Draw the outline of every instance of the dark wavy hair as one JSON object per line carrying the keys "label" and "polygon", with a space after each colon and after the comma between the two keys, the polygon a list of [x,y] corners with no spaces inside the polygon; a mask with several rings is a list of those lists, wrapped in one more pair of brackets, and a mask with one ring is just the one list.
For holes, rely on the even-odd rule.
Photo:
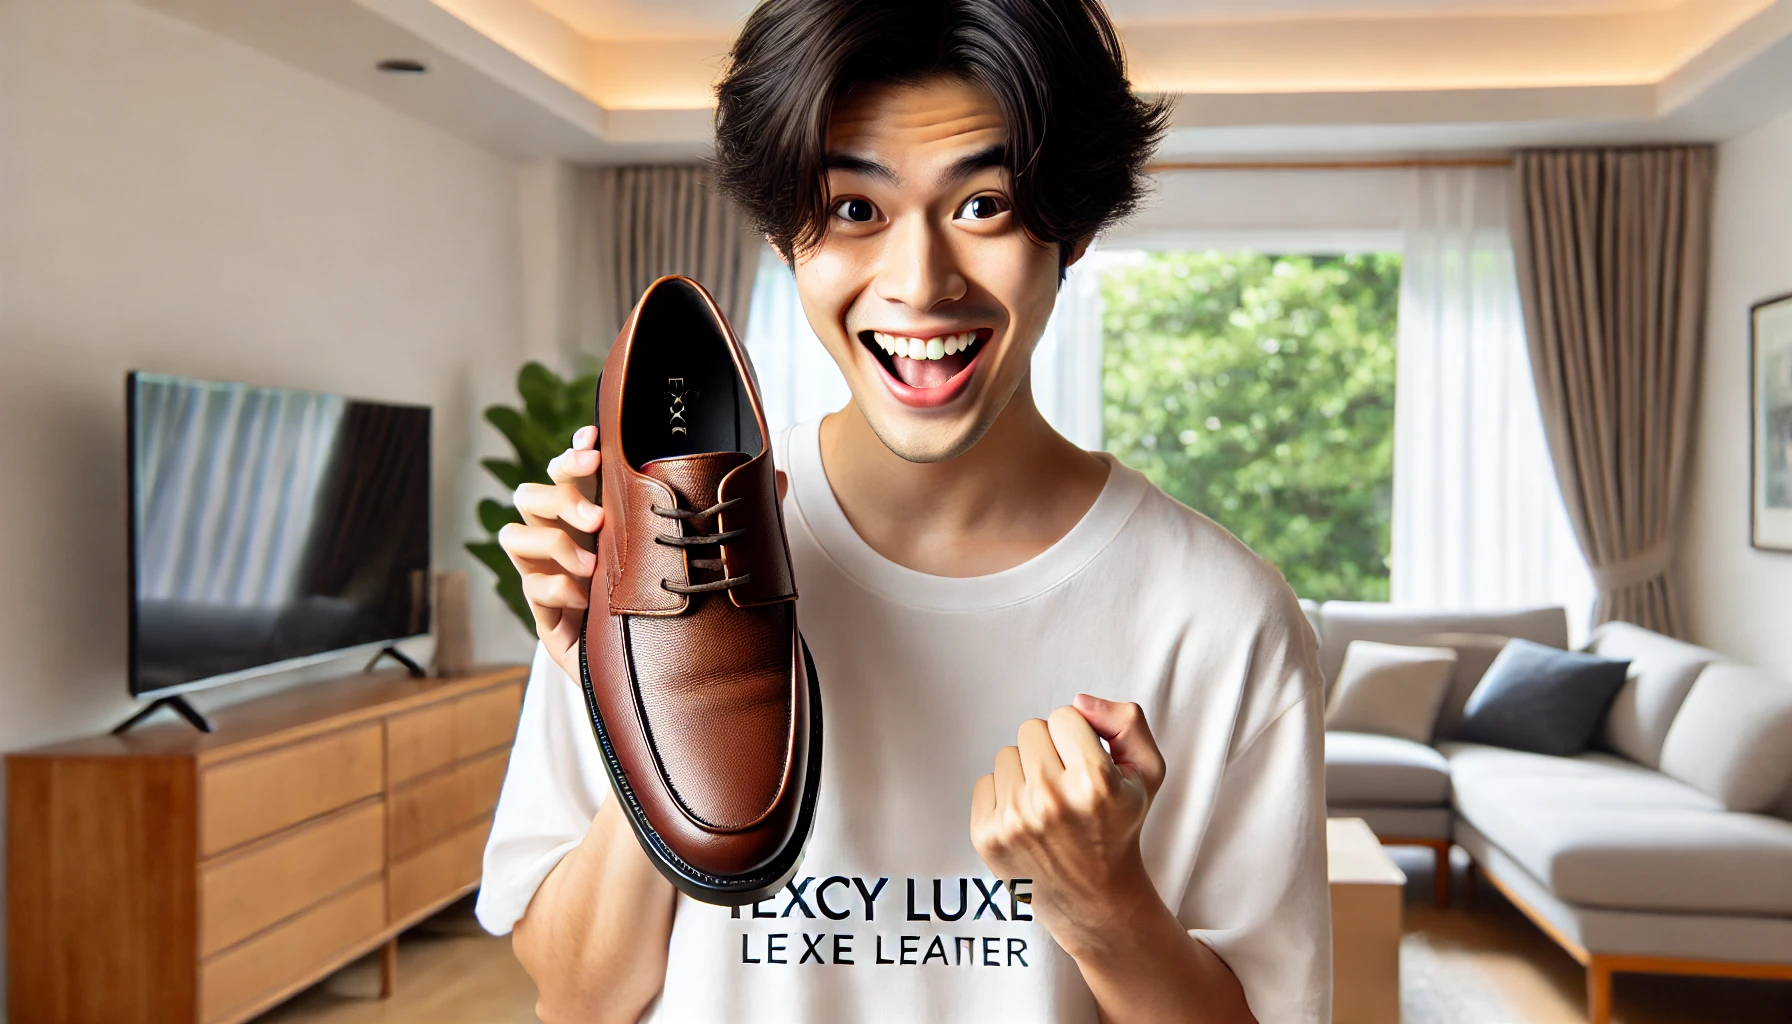
{"label": "dark wavy hair", "polygon": [[1004,157],[1016,216],[1030,237],[1059,246],[1061,267],[1075,245],[1133,210],[1144,189],[1144,165],[1168,126],[1168,101],[1146,101],[1132,93],[1118,36],[1098,0],[766,0],[751,13],[731,52],[717,95],[714,168],[718,188],[742,207],[788,260],[822,241],[828,217],[825,135],[834,104],[850,89],[866,84],[911,83],[942,74],[959,77],[985,89],[999,106],[1009,137]]}

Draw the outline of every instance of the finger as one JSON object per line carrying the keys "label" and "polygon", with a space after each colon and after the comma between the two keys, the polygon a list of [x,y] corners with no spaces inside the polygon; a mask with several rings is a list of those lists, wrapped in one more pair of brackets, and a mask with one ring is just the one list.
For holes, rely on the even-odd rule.
{"label": "finger", "polygon": [[[550,653],[574,651],[577,647],[585,617],[583,613],[574,610],[550,609],[538,609],[531,605],[536,614],[539,636]],[[542,626],[542,619],[551,616],[555,621],[546,630]],[[578,675],[576,668],[568,673],[577,679]]]}
{"label": "finger", "polygon": [[513,500],[516,508],[522,514],[527,525],[557,527],[562,524],[585,533],[594,533],[602,527],[603,515],[601,507],[590,501],[571,484],[544,484],[524,483],[517,488]]}
{"label": "finger", "polygon": [[998,842],[999,830],[995,825],[997,818],[996,786],[993,776],[986,775],[979,778],[973,788],[970,811],[969,833],[973,847],[982,859],[1000,852],[991,842]]}
{"label": "finger", "polygon": [[1065,706],[1052,711],[1047,723],[1051,739],[1067,771],[1086,773],[1092,776],[1099,773],[1115,771],[1116,765],[1108,751],[1103,749],[1100,738],[1089,722],[1075,707]]}
{"label": "finger", "polygon": [[979,778],[974,785],[971,801],[971,822],[974,830],[979,822],[993,813],[996,808],[996,796],[995,781],[993,775],[986,775]]}
{"label": "finger", "polygon": [[601,464],[601,452],[589,449],[568,449],[551,460],[547,468],[550,479],[556,483],[567,484],[589,479],[595,476]]}
{"label": "finger", "polygon": [[598,437],[595,425],[587,425],[576,430],[572,437],[572,449],[595,449]]}
{"label": "finger", "polygon": [[1039,719],[1029,719],[1020,726],[1017,739],[1021,763],[1026,779],[1030,781],[1051,781],[1063,773],[1065,765],[1053,740],[1051,731],[1046,722]]}
{"label": "finger", "polygon": [[535,621],[539,638],[550,646],[550,650],[564,649],[564,645],[555,646],[557,637],[565,623],[576,618],[557,607],[545,607],[529,601],[527,605]]}
{"label": "finger", "polygon": [[1086,694],[1077,694],[1073,705],[1098,735],[1107,740],[1114,762],[1124,771],[1135,772],[1144,783],[1148,793],[1154,794],[1163,781],[1165,770],[1164,759],[1152,735],[1141,707],[1135,703],[1112,702]]}
{"label": "finger", "polygon": [[596,555],[576,544],[565,530],[553,527],[533,526],[512,523],[506,525],[499,531],[498,538],[500,544],[521,571],[527,571],[521,561],[551,562],[573,575],[587,578],[593,574],[596,564]]}
{"label": "finger", "polygon": [[523,593],[531,605],[557,609],[584,609],[588,607],[587,593],[583,585],[572,577],[562,574],[533,573],[522,576]]}
{"label": "finger", "polygon": [[1012,745],[1001,749],[996,755],[993,774],[996,797],[998,807],[1012,805],[1024,789],[1026,782],[1018,749]]}

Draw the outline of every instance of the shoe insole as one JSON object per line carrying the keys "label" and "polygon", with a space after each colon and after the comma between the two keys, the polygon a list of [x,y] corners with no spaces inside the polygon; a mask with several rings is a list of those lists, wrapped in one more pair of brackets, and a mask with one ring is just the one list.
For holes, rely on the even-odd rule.
{"label": "shoe insole", "polygon": [[743,380],[736,370],[726,342],[702,297],[689,285],[675,281],[656,287],[639,313],[620,414],[624,450],[636,469],[656,459],[735,450],[755,457],[764,447]]}

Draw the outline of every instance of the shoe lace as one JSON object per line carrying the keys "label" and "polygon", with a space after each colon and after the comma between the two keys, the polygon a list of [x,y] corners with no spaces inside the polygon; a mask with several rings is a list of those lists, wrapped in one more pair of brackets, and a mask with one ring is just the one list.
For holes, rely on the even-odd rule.
{"label": "shoe lace", "polygon": [[[655,542],[665,545],[682,548],[717,546],[730,542],[746,534],[745,528],[704,534],[656,535]],[[719,502],[701,511],[651,505],[650,510],[656,515],[684,523],[693,523],[709,519],[740,504],[745,498],[736,498]],[[669,592],[685,595],[731,590],[752,580],[752,572],[747,572],[740,575],[702,584],[681,584],[662,578],[661,587]],[[688,564],[694,568],[726,572],[726,568],[723,558],[687,558]]]}

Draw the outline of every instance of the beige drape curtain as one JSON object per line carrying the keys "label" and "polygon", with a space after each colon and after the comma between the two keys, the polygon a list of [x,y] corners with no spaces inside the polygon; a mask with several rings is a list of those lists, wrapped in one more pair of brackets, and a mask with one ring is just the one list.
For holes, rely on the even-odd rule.
{"label": "beige drape curtain", "polygon": [[744,334],[762,237],[753,233],[742,211],[710,189],[707,169],[700,166],[640,166],[581,170],[576,181],[573,295],[578,350],[602,359],[643,289],[660,276],[679,273],[696,279],[710,291],[740,337]]}
{"label": "beige drape curtain", "polygon": [[1595,623],[1618,619],[1677,636],[1684,625],[1672,571],[1683,494],[1704,309],[1713,157],[1710,147],[1668,148],[1521,152],[1515,159],[1514,243],[1536,389],[1563,498],[1598,587]]}

